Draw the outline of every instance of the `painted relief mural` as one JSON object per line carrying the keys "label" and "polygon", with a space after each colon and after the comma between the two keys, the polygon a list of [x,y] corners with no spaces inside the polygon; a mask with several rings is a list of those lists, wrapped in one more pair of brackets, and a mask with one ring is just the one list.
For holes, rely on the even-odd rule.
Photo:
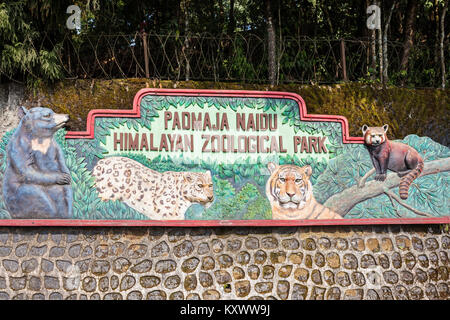
{"label": "painted relief mural", "polygon": [[132,110],[94,110],[89,114],[86,132],[66,132],[64,126],[69,118],[44,107],[20,110],[22,118],[16,129],[4,135],[0,143],[0,177],[3,186],[0,202],[0,224],[26,224],[30,221],[44,220],[48,225],[78,223],[136,225],[278,225],[404,223],[450,223],[449,192],[450,149],[427,138],[412,134],[399,141],[389,137],[389,123],[376,127],[362,126],[360,137],[349,137],[347,120],[340,116],[308,115],[304,102],[298,95],[279,92],[265,92],[143,89],[137,93]]}

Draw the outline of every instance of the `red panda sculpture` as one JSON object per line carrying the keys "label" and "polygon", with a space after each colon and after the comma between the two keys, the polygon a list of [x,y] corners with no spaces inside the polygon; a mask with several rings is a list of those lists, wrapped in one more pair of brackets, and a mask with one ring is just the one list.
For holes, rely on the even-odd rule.
{"label": "red panda sculpture", "polygon": [[399,194],[401,199],[407,199],[410,186],[413,180],[417,178],[422,172],[424,165],[423,159],[415,149],[406,144],[397,142],[389,141],[386,133],[388,129],[387,124],[382,127],[370,127],[363,125],[362,130],[364,138],[364,144],[369,152],[373,164],[376,171],[375,181],[385,181],[387,169],[398,173],[402,178],[399,185]]}

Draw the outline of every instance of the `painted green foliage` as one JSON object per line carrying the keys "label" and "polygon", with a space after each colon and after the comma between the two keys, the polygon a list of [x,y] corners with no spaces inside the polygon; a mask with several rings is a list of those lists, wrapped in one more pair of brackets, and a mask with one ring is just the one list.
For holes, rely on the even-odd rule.
{"label": "painted green foliage", "polygon": [[[14,132],[14,130],[12,130],[6,133],[5,133],[0,142],[0,181],[3,182],[3,176],[6,169],[7,164],[6,160],[7,156],[6,151],[6,147],[10,139]],[[0,194],[0,219],[9,219],[11,218],[6,208],[3,198],[3,194],[1,192]]]}
{"label": "painted green foliage", "polygon": [[[323,203],[330,197],[356,184],[373,166],[368,152],[363,145],[345,145],[342,153],[330,161],[327,168],[320,176],[314,186],[314,194],[317,200]],[[417,178],[411,185],[408,198],[405,202],[412,207],[420,211],[425,212],[437,217],[448,215],[450,206],[448,193],[450,181],[450,172],[442,172],[441,173],[428,175]],[[376,197],[362,202],[353,207],[344,218],[379,218],[418,217],[413,212],[395,202],[395,208],[387,195],[383,194]],[[414,135],[409,135],[403,140],[397,140],[415,148],[426,162],[450,157],[450,149],[433,141],[431,138]],[[398,195],[398,188],[394,188],[393,192]],[[374,175],[367,180],[373,181]]]}
{"label": "painted green foliage", "polygon": [[130,219],[134,220],[145,219],[146,217],[119,201],[103,201],[98,197],[98,193],[94,185],[94,179],[90,170],[88,170],[85,158],[78,156],[76,149],[69,141],[64,138],[65,134],[65,130],[58,130],[56,138],[63,151],[65,156],[66,164],[71,172],[72,180],[73,195],[74,199],[73,204],[73,211],[74,219],[87,219],[91,220],[100,219],[106,219],[111,220],[118,219],[122,220]]}

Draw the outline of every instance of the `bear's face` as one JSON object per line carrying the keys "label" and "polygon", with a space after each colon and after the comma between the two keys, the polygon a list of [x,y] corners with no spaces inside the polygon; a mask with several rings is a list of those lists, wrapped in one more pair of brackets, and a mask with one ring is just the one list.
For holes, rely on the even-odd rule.
{"label": "bear's face", "polygon": [[31,132],[34,137],[44,138],[47,137],[52,137],[55,132],[59,129],[63,127],[69,119],[69,116],[65,114],[60,114],[54,113],[51,109],[43,107],[38,107],[32,108],[28,110],[22,107],[24,115],[22,119],[22,124],[26,127],[27,131]]}

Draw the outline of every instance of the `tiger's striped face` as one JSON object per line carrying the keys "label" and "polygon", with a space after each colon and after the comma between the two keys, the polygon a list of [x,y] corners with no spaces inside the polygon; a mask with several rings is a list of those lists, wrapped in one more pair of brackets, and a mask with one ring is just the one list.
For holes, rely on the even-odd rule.
{"label": "tiger's striped face", "polygon": [[284,165],[278,166],[270,161],[268,168],[271,174],[266,186],[266,191],[270,201],[275,202],[283,209],[294,209],[296,210],[301,209],[305,206],[308,199],[310,198],[312,190],[312,186],[310,182],[310,177],[312,173],[312,169],[309,165],[302,167],[291,165]]}
{"label": "tiger's striped face", "polygon": [[375,146],[379,145],[385,142],[387,138],[386,133],[388,129],[388,125],[384,125],[383,127],[368,127],[367,125],[363,125],[362,130],[364,137],[364,142],[366,145]]}

